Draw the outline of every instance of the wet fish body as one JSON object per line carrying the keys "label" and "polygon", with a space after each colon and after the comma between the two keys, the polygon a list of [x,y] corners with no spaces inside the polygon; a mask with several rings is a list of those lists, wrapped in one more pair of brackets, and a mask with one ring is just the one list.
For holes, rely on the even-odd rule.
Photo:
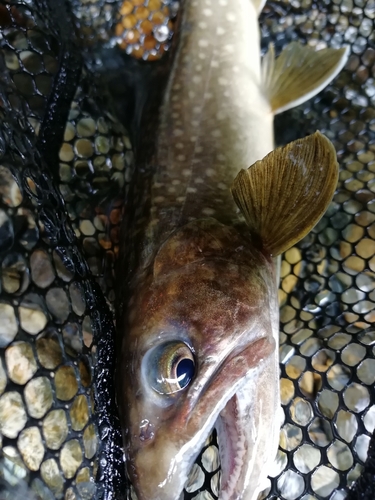
{"label": "wet fish body", "polygon": [[[143,194],[143,207],[127,234],[129,262],[125,277],[127,292],[119,309],[118,398],[120,402],[128,472],[140,500],[175,500],[181,493],[194,460],[213,427],[217,428],[222,470],[220,499],[255,499],[276,453],[281,418],[279,397],[277,272],[275,258],[305,235],[322,216],[333,194],[337,180],[337,166],[334,149],[327,139],[318,133],[273,152],[273,115],[315,94],[336,75],[346,60],[346,50],[313,51],[295,44],[288,47],[275,63],[272,47],[261,68],[257,19],[260,6],[247,0],[220,1],[213,7],[210,2],[194,1],[184,3],[178,45],[159,115],[159,125],[154,154],[142,167],[149,179],[149,187]],[[307,73],[307,82],[303,88],[294,81]]]}

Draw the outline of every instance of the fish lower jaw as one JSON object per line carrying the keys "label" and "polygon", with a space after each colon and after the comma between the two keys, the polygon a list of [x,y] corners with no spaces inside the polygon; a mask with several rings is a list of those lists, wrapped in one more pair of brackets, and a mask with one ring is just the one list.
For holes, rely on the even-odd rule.
{"label": "fish lower jaw", "polygon": [[[219,490],[219,500],[238,500],[241,496],[233,496],[234,489],[243,471],[243,466],[244,462],[243,458],[246,454],[246,449],[244,439],[240,440],[239,437],[242,436],[239,426],[234,424],[236,420],[234,401],[237,397],[236,392],[252,378],[252,375],[248,375],[234,383],[230,390],[217,405],[211,416],[195,437],[193,441],[189,443],[189,458],[186,460],[179,460],[180,465],[186,472],[184,484],[188,481],[189,472],[194,464],[194,460],[202,449],[207,439],[216,428],[219,441],[219,454],[221,469],[221,478]],[[226,423],[230,426],[226,429]],[[182,496],[177,498],[181,500]],[[232,413],[231,417],[228,416]]]}
{"label": "fish lower jaw", "polygon": [[236,500],[241,498],[237,488],[239,485],[241,476],[243,473],[243,468],[246,457],[246,440],[241,429],[238,425],[236,397],[234,394],[220,414],[215,425],[218,435],[219,453],[221,465],[221,482],[219,492],[219,500]]}

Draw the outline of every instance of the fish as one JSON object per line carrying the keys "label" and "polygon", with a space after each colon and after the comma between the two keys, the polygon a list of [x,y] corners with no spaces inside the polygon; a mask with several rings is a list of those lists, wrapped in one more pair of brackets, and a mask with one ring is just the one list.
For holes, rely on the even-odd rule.
{"label": "fish", "polygon": [[[350,274],[346,274],[346,263],[344,263],[345,273],[337,273],[337,279],[333,267],[338,264],[334,256],[336,247],[344,238],[339,237],[339,242],[336,241],[332,246],[329,244],[329,232],[332,231],[332,210],[325,216],[310,238],[303,243],[298,251],[302,254],[297,265],[307,266],[309,269],[306,276],[306,271],[303,269],[296,271],[296,266],[291,266],[290,274],[285,280],[286,273],[283,273],[282,290],[288,293],[288,296],[285,300],[287,304],[282,322],[282,328],[286,334],[290,334],[292,328],[295,333],[298,327],[299,331],[298,335],[283,335],[281,342],[283,346],[284,359],[280,356],[280,361],[283,365],[283,381],[291,385],[285,384],[288,388],[289,395],[291,391],[293,395],[293,387],[296,391],[294,397],[286,395],[283,404],[285,405],[284,441],[282,442],[278,458],[278,469],[276,473],[273,467],[271,472],[273,485],[269,496],[275,495],[277,496],[288,497],[288,491],[290,496],[293,490],[296,491],[296,483],[303,481],[301,476],[294,475],[294,478],[291,479],[292,471],[299,471],[301,467],[301,453],[308,448],[307,456],[304,456],[305,464],[311,464],[315,460],[314,453],[320,454],[317,449],[313,450],[306,445],[287,451],[288,461],[283,450],[290,450],[296,441],[295,431],[293,436],[293,429],[297,430],[295,426],[289,424],[296,423],[296,418],[298,414],[298,420],[297,423],[300,427],[297,432],[301,433],[301,428],[304,428],[302,443],[305,444],[310,437],[316,445],[327,447],[330,446],[328,456],[323,453],[321,466],[322,473],[319,475],[319,482],[314,480],[317,478],[316,468],[306,474],[303,477],[307,489],[302,494],[308,493],[321,492],[322,485],[326,488],[331,479],[326,472],[327,470],[323,464],[331,463],[340,470],[340,476],[344,481],[354,479],[353,472],[356,478],[361,471],[361,459],[357,456],[366,457],[366,434],[369,435],[373,428],[371,419],[374,408],[371,407],[359,413],[352,413],[339,411],[337,417],[333,416],[338,393],[329,390],[334,381],[336,390],[340,390],[338,385],[343,384],[341,391],[343,398],[340,398],[339,410],[349,407],[345,405],[346,402],[346,387],[349,382],[348,369],[344,362],[344,356],[353,348],[361,348],[365,339],[370,339],[365,342],[371,342],[371,332],[368,334],[365,332],[360,335],[357,334],[352,337],[351,344],[345,347],[338,343],[342,342],[342,333],[335,334],[335,324],[340,332],[342,332],[343,325],[339,323],[341,318],[332,318],[328,310],[331,309],[332,295],[327,298],[328,283],[335,283],[336,289],[330,286],[330,289],[335,291],[342,290],[349,286],[353,279]],[[353,148],[347,139],[348,129],[352,127],[354,122],[356,127],[360,127],[360,118],[365,118],[366,123],[370,125],[371,120],[374,118],[374,107],[371,107],[371,100],[368,99],[369,107],[367,109],[363,109],[367,104],[363,104],[363,98],[366,102],[366,85],[351,82],[351,89],[357,88],[357,95],[351,95],[349,100],[343,100],[350,109],[351,121],[350,124],[346,120],[347,113],[339,113],[335,127],[330,130],[328,123],[330,123],[330,120],[337,113],[338,109],[343,109],[342,100],[339,103],[331,102],[332,92],[338,92],[344,88],[345,82],[351,81],[352,69],[346,68],[346,72],[340,78],[339,81],[325,93],[322,99],[320,96],[304,106],[301,106],[299,110],[288,115],[288,119],[292,122],[290,131],[284,133],[290,139],[290,136],[301,135],[312,132],[315,128],[328,127],[331,139],[334,136],[336,148],[340,150],[340,163],[342,164],[344,173],[349,173],[352,163],[350,160],[353,153],[349,151]],[[298,397],[298,385],[306,397],[305,391],[301,382],[311,376],[313,372],[308,372],[304,374],[301,380],[300,377],[290,373],[296,362],[302,364],[307,361],[309,367],[309,362],[311,362],[314,369],[314,376],[321,380],[320,385],[323,385],[324,389],[322,394],[321,390],[316,395],[314,394],[310,400],[312,404],[312,412],[315,416],[318,410],[319,416],[323,410],[326,419],[316,418],[311,426],[309,421],[306,425],[302,422],[303,414],[297,410],[295,403],[301,398]],[[292,21],[292,29],[299,37],[306,39],[306,30],[303,29],[304,25],[311,22],[310,19],[314,18],[314,12],[317,12],[313,4],[312,10],[304,11],[302,16],[295,16],[295,1],[292,7],[285,5],[286,9],[282,14],[288,16],[280,21],[276,15],[272,20],[268,18],[268,26],[265,31],[273,32],[272,39],[275,36],[279,47],[283,40],[290,38],[290,31],[275,35],[281,24],[290,26]],[[186,488],[189,493],[189,498],[197,495],[198,498],[211,498],[209,493],[202,491],[203,488],[210,490],[214,480],[221,474],[218,471],[211,480],[212,473],[208,472],[218,466],[214,462],[212,468],[208,468],[204,459],[207,458],[207,449],[201,452],[190,475],[192,477],[198,478],[196,489],[201,491],[194,492],[190,481]],[[327,379],[323,377],[323,384],[318,372],[323,372],[323,368],[316,364],[317,357],[311,350],[312,341],[319,346],[319,343],[327,344],[330,347],[335,349],[336,354],[333,353],[333,360],[337,358],[330,370],[328,370],[328,363],[324,369],[328,370]],[[313,302],[318,292],[315,287],[315,293],[309,296],[309,293],[306,293],[308,284],[320,274],[320,282],[319,295],[323,297],[322,291],[325,288],[325,305],[318,298],[317,303],[321,305],[314,311],[314,322],[316,321],[315,327],[311,321],[304,321],[306,303],[310,303],[311,298]],[[370,391],[368,404],[373,400],[373,385],[371,385],[371,379],[369,376],[369,369],[366,374],[365,365],[369,368],[370,359],[365,359],[358,368],[359,377],[362,385],[356,384],[355,394],[360,404],[365,400],[361,394],[366,394],[366,390]],[[349,25],[352,25],[352,13],[350,11],[341,16],[337,26],[330,24],[320,31],[316,24],[313,32],[315,41],[329,40],[334,32],[336,38],[342,22],[349,21]],[[358,205],[357,196],[362,201],[364,196],[369,196],[368,192],[360,191],[355,193],[356,199],[353,198],[349,202],[342,197],[343,191],[337,195],[335,219],[340,215],[342,219],[348,213],[348,206]],[[355,277],[357,287],[356,294],[362,293],[358,290],[370,292],[373,277],[370,271]],[[346,453],[343,453],[338,446],[340,441],[334,443],[334,437],[337,431],[340,436],[351,436],[345,439],[347,442],[351,441]],[[349,245],[346,243],[346,250],[343,244],[341,248],[347,252],[340,257],[343,259],[348,255],[348,246],[349,246],[349,252],[353,252],[357,255],[349,258],[354,260],[364,253],[362,243],[365,244],[368,240],[361,241],[362,251],[358,245],[358,253],[353,244],[352,251]],[[367,150],[367,160],[362,152],[357,157],[365,170],[369,161],[367,176],[371,175],[371,154]],[[319,7],[319,24],[323,21],[321,16],[326,16],[331,9],[339,9],[340,7],[335,5]],[[323,253],[323,257],[328,249],[328,258],[326,257],[324,268],[320,263],[317,270],[313,262],[317,262],[318,258],[316,247]],[[348,470],[341,470],[345,462],[347,464],[347,456],[351,454],[350,448],[353,449],[354,473],[352,468]],[[287,253],[284,262],[285,266],[296,261],[294,252],[297,251],[296,247]],[[302,270],[296,289],[290,293],[289,277],[297,278]],[[18,281],[19,269],[14,273],[8,273],[8,268],[3,275],[6,279],[14,277],[13,285]],[[350,183],[345,179],[343,174],[341,179],[341,189],[344,190],[348,184],[359,182],[354,177]],[[299,320],[289,322],[286,315],[289,314],[290,319],[290,311],[296,310]],[[345,326],[345,331],[349,334],[353,333],[353,328],[364,328],[360,326],[359,321],[352,326]],[[348,292],[343,292],[342,296],[337,296],[342,308],[348,307],[344,305]],[[353,321],[353,307],[352,306],[344,313],[349,318],[346,320],[350,323]],[[105,470],[109,477],[114,477],[115,474],[111,474],[109,463],[105,462],[101,458],[100,463],[105,463]],[[324,318],[324,324],[332,326],[324,328],[324,341],[321,340],[321,319]],[[359,435],[363,431],[363,426],[359,426],[356,434],[357,421],[363,419],[366,429],[365,434]],[[369,136],[368,141],[373,138],[373,132],[371,132],[371,126],[365,135],[360,137],[362,141]],[[17,193],[17,189],[11,190],[10,199],[14,200],[15,203],[20,193]],[[370,64],[369,54],[373,53],[371,48],[364,55],[366,65]],[[361,314],[360,321],[371,321],[370,314]],[[356,213],[355,219],[358,220],[360,216],[363,224],[363,218],[366,216],[366,212]],[[63,479],[64,489],[68,489],[68,494],[70,494],[70,482]],[[99,474],[96,476],[100,487],[103,487],[103,477]],[[21,490],[20,494],[28,498],[33,494],[28,491]],[[366,74],[363,74],[363,66],[357,69],[366,83]],[[34,479],[36,475],[43,480],[43,474],[37,472],[32,474]],[[374,233],[370,224],[367,230],[372,238]],[[354,104],[353,99],[362,99],[360,106]],[[313,335],[305,341],[300,339],[303,335]],[[28,421],[28,425],[35,425],[36,421],[33,418]],[[336,461],[332,454],[336,451],[335,455],[338,456],[338,467],[335,465]],[[212,486],[212,492],[216,499],[216,486]],[[17,234],[16,240],[24,242],[24,239]],[[275,8],[275,4],[268,7],[268,13]],[[201,479],[203,473],[206,475],[203,487]],[[107,407],[109,403],[105,400],[105,405],[98,404],[99,407]],[[363,171],[357,176],[364,180],[364,172]],[[287,463],[287,472],[280,472]],[[309,345],[309,353],[307,354],[304,345]],[[344,494],[343,490],[336,491],[336,495]],[[345,142],[340,139],[345,131]],[[301,328],[311,328],[313,331],[301,330]],[[294,345],[295,352],[302,355],[292,355]],[[10,498],[14,497],[14,491],[10,491]],[[366,147],[371,150],[371,140]],[[298,125],[302,124],[303,132],[301,132]],[[288,403],[287,398],[292,397],[294,399]],[[333,435],[331,430],[334,426],[336,430]],[[354,391],[354,387],[349,387],[348,391]],[[21,59],[24,60],[24,53],[20,54]],[[280,132],[278,136],[276,131],[276,136],[280,142]],[[107,447],[110,453],[114,447]],[[371,201],[367,204],[371,211]],[[120,469],[122,464],[120,461],[117,462]],[[319,360],[321,360],[322,351],[319,353]],[[323,105],[325,107],[325,111],[321,113]],[[342,360],[338,353],[342,351]],[[108,363],[106,359],[106,369],[108,370]],[[343,145],[337,146],[337,141]],[[331,483],[331,488],[337,488]],[[305,401],[300,401],[298,404],[305,403]],[[369,466],[371,457],[369,452]],[[337,374],[339,375],[339,381],[337,381]],[[282,456],[284,457],[284,463],[282,463]],[[277,5],[277,10],[282,3]],[[11,211],[15,210],[13,208],[8,208]],[[64,284],[60,283],[63,290]],[[311,454],[309,452],[311,449],[314,453]],[[288,481],[283,480],[288,476]],[[87,213],[83,218],[87,219]],[[17,296],[17,300],[20,300],[20,296]],[[326,402],[329,401],[329,409]],[[90,478],[90,481],[93,481],[94,477]],[[369,181],[369,186],[371,186],[371,180]],[[288,288],[285,283],[288,281]],[[322,396],[325,396],[325,403]],[[366,406],[366,402],[363,403],[363,406]],[[295,414],[292,409],[295,407]],[[364,478],[369,477],[363,474]],[[27,223],[25,227],[27,233]],[[352,224],[348,228],[353,228]],[[216,449],[216,444],[212,448]],[[313,290],[309,288],[310,293]],[[111,374],[110,370],[106,372]],[[315,399],[315,405],[312,400]],[[68,440],[71,433],[68,434]],[[353,435],[355,438],[351,441]],[[84,447],[81,440],[81,446]],[[185,499],[188,495],[185,493]],[[364,203],[363,208],[367,205]],[[332,252],[331,258],[329,253]],[[332,374],[335,373],[334,379]],[[40,22],[42,16],[38,20]],[[360,228],[356,226],[358,231]],[[339,135],[338,130],[341,130]],[[319,127],[316,124],[319,123]]]}
{"label": "fish", "polygon": [[[127,472],[139,500],[174,500],[179,498],[195,459],[213,428],[217,429],[221,466],[220,500],[255,500],[261,490],[270,465],[276,454],[282,415],[280,406],[278,352],[279,318],[277,295],[278,279],[278,257],[306,235],[322,217],[333,196],[338,181],[338,166],[334,147],[324,135],[318,132],[274,150],[273,115],[302,103],[323,89],[342,69],[348,58],[348,48],[315,50],[292,41],[277,58],[272,44],[261,65],[258,16],[265,2],[245,0],[211,2],[195,0],[182,3],[178,39],[158,114],[158,127],[152,154],[136,151],[137,175],[130,186],[128,203],[134,206],[122,228],[126,250],[117,276],[123,290],[117,304],[117,395],[123,433]],[[142,176],[144,181],[142,191],[138,185]]]}

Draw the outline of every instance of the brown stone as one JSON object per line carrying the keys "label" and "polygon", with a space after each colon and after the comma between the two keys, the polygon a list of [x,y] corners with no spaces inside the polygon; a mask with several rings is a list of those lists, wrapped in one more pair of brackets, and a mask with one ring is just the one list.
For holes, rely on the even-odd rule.
{"label": "brown stone", "polygon": [[43,421],[43,433],[47,447],[54,450],[58,450],[62,444],[65,440],[68,434],[68,428],[67,419],[64,410],[60,409],[49,412]]}
{"label": "brown stone", "polygon": [[7,348],[5,352],[5,357],[9,378],[14,382],[18,384],[23,385],[27,383],[37,370],[37,366],[31,345],[25,342],[18,342]]}
{"label": "brown stone", "polygon": [[51,407],[53,402],[53,397],[51,383],[47,377],[38,377],[31,380],[26,386],[24,391],[24,395],[27,407],[28,412],[31,417],[39,419],[42,418]]}
{"label": "brown stone", "polygon": [[25,464],[30,470],[35,471],[39,470],[40,465],[43,459],[45,451],[42,441],[41,435],[38,427],[32,426],[34,427],[29,427],[23,430],[20,434],[17,442],[18,448],[21,454]]}
{"label": "brown stone", "polygon": [[9,438],[16,438],[21,430],[23,429],[27,421],[27,415],[20,394],[17,392],[6,392],[0,399],[0,432],[5,436]]}
{"label": "brown stone", "polygon": [[61,367],[56,371],[55,378],[56,395],[58,399],[65,401],[72,399],[78,391],[78,384],[75,372],[73,367],[68,365],[67,367],[66,365]]}
{"label": "brown stone", "polygon": [[60,453],[60,465],[63,471],[64,476],[68,479],[73,478],[82,462],[83,457],[81,448],[78,440],[74,439],[65,443]]}

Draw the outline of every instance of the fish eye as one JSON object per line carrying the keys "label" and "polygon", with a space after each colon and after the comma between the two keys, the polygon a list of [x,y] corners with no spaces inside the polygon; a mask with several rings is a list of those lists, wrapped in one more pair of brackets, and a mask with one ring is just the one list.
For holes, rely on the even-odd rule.
{"label": "fish eye", "polygon": [[143,364],[143,372],[149,384],[153,390],[163,395],[168,395],[176,393],[183,390],[189,385],[195,374],[195,362],[193,354],[188,345],[180,341],[170,341],[162,344],[153,348],[145,356]]}

